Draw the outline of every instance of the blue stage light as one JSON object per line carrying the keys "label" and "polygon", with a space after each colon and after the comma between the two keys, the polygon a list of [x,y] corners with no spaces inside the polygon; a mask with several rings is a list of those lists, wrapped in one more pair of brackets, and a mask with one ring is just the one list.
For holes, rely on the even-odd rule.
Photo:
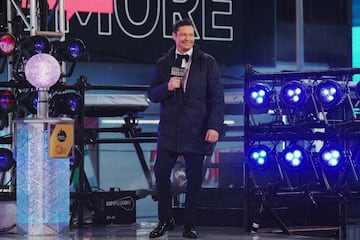
{"label": "blue stage light", "polygon": [[270,102],[272,98],[272,93],[270,87],[266,85],[261,83],[257,83],[257,84],[250,86],[247,90],[245,94],[245,99],[246,101],[251,107],[256,108],[263,108],[267,106]]}
{"label": "blue stage light", "polygon": [[251,147],[248,154],[248,160],[251,166],[252,166],[256,168],[263,168],[270,164],[271,157],[270,152],[270,148],[264,145],[255,145]]}
{"label": "blue stage light", "polygon": [[47,42],[46,42],[41,39],[36,39],[34,42],[34,49],[35,53],[40,53],[49,52],[45,49],[47,49]]}
{"label": "blue stage light", "polygon": [[28,111],[32,114],[37,114],[38,96],[38,92],[36,91],[31,91],[23,94],[21,102],[25,105]]}
{"label": "blue stage light", "polygon": [[315,94],[316,98],[320,105],[321,105],[326,108],[334,107],[335,106],[341,103],[345,96],[345,89],[337,82],[333,80],[326,80],[316,85],[315,90]]}
{"label": "blue stage light", "polygon": [[13,166],[15,162],[13,158],[12,153],[9,149],[1,148],[0,149],[0,171],[3,172],[7,171]]}
{"label": "blue stage light", "polygon": [[292,169],[298,169],[302,168],[307,158],[307,154],[304,148],[298,145],[297,145],[293,144],[295,145],[290,145],[283,150],[282,155],[284,164],[288,167]]}
{"label": "blue stage light", "polygon": [[71,42],[71,44],[69,44],[69,54],[75,59],[79,58],[80,55],[81,57],[84,53],[85,49],[84,50],[84,46],[81,42],[77,41],[73,41],[75,42]]}
{"label": "blue stage light", "polygon": [[60,94],[56,94],[51,98],[50,103],[50,109],[51,109],[54,116],[64,115],[68,115],[73,116],[78,114],[81,108],[81,104],[82,100],[80,95],[74,92],[68,92],[66,93]]}
{"label": "blue stage light", "polygon": [[325,167],[332,169],[336,169],[343,164],[345,157],[345,155],[343,149],[340,147],[332,145],[328,145],[330,146],[326,146],[322,147],[319,153],[319,156],[320,160]]}
{"label": "blue stage light", "polygon": [[85,45],[83,41],[79,39],[68,39],[70,40],[62,41],[63,42],[57,41],[53,42],[54,50],[53,54],[55,58],[56,58],[60,61],[66,61],[75,62],[85,55],[87,51]]}
{"label": "blue stage light", "polygon": [[32,37],[28,37],[21,40],[20,43],[21,48],[26,57],[29,58],[34,55],[40,53],[49,53],[51,49],[51,46],[49,41],[46,37],[40,36],[30,36]]}
{"label": "blue stage light", "polygon": [[290,108],[297,108],[303,106],[307,100],[309,95],[308,93],[305,85],[298,81],[295,81],[287,83],[281,88],[280,93],[280,101],[286,106]]}
{"label": "blue stage light", "polygon": [[7,113],[11,112],[15,109],[16,105],[16,100],[15,96],[11,91],[7,90],[1,90],[0,93],[0,107],[1,113]]}

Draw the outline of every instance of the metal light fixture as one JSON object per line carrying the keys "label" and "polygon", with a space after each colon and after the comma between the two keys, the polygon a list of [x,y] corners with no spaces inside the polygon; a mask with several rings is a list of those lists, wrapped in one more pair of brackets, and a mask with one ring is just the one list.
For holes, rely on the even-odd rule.
{"label": "metal light fixture", "polygon": [[292,144],[288,146],[282,151],[282,160],[286,167],[291,170],[296,170],[300,169],[304,166],[305,162],[307,159],[307,154],[305,150],[302,146],[296,144]]}
{"label": "metal light fixture", "polygon": [[16,44],[16,42],[14,36],[7,32],[5,33],[0,33],[0,56],[9,56],[13,54],[15,50]]}
{"label": "metal light fixture", "polygon": [[0,90],[0,130],[4,129],[4,128],[9,126],[9,118],[8,113],[9,113],[15,110],[16,106],[16,100],[15,96],[11,91],[7,90]]}
{"label": "metal light fixture", "polygon": [[82,100],[80,94],[79,94],[75,92],[68,92],[66,93],[60,93],[56,94],[51,98],[50,103],[50,107],[53,116],[65,115],[74,116],[78,114],[80,110]]}
{"label": "metal light fixture", "polygon": [[332,169],[337,170],[344,163],[345,159],[345,154],[343,148],[334,144],[329,144],[331,145],[326,145],[321,148],[319,152],[319,157],[322,164],[328,169]]}
{"label": "metal light fixture", "polygon": [[245,93],[245,100],[248,105],[252,108],[257,109],[268,107],[270,102],[271,102],[273,93],[271,89],[268,85],[261,83],[256,83],[249,87]]}
{"label": "metal light fixture", "polygon": [[5,113],[6,114],[11,112],[15,109],[16,105],[16,100],[15,96],[11,91],[7,90],[0,90],[0,107],[1,113]]}
{"label": "metal light fixture", "polygon": [[60,61],[66,61],[75,62],[77,61],[86,54],[86,49],[85,45],[82,40],[78,39],[68,39],[70,40],[62,41],[56,41],[52,43],[53,45],[53,56]]}
{"label": "metal light fixture", "polygon": [[293,108],[298,108],[304,106],[304,105],[307,101],[309,97],[309,91],[306,85],[305,85],[299,81],[292,81],[283,85],[280,91],[280,100],[286,107]]}
{"label": "metal light fixture", "polygon": [[30,113],[31,114],[36,114],[37,112],[38,96],[38,92],[33,90],[28,90],[30,91],[23,92],[18,94],[18,98],[17,96],[19,106],[23,106],[27,109],[22,110],[26,113],[26,115]]}
{"label": "metal light fixture", "polygon": [[25,38],[21,39],[19,43],[21,52],[27,59],[36,54],[43,53],[49,53],[51,50],[51,46],[49,41],[46,37],[40,36],[32,36]]}
{"label": "metal light fixture", "polygon": [[0,33],[0,56],[1,62],[0,69],[0,73],[3,73],[5,70],[7,62],[6,60],[8,56],[12,55],[15,51],[16,47],[16,42],[14,36],[7,32],[5,33]]}
{"label": "metal light fixture", "polygon": [[13,152],[8,149],[4,148],[0,148],[0,170],[1,172],[5,172],[12,168],[13,167],[15,162],[13,158]]}
{"label": "metal light fixture", "polygon": [[315,86],[315,96],[319,104],[325,108],[329,108],[334,107],[338,105],[342,102],[345,97],[345,95],[346,89],[339,83],[333,80],[324,80]]}
{"label": "metal light fixture", "polygon": [[250,148],[248,154],[248,160],[251,166],[255,168],[264,168],[268,166],[270,164],[271,158],[270,148],[265,145],[264,145],[258,144],[260,145],[255,145]]}

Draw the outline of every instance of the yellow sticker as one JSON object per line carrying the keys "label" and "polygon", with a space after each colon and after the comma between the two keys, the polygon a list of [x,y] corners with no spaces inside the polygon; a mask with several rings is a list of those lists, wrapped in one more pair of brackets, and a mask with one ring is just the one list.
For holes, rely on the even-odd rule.
{"label": "yellow sticker", "polygon": [[59,123],[54,125],[56,126],[51,126],[51,134],[49,144],[49,157],[52,158],[61,158],[72,157],[73,148],[74,144],[74,128],[73,124],[69,124]]}

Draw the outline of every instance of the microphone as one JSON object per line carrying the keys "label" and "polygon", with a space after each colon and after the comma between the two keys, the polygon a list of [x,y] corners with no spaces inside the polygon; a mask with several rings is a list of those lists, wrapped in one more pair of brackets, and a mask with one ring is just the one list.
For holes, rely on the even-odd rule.
{"label": "microphone", "polygon": [[[176,60],[175,58],[175,62],[173,67],[171,67],[171,76],[174,77],[172,76],[180,77],[181,81],[182,82],[185,75],[185,68],[182,68],[181,65],[182,60],[181,58],[177,58]],[[176,95],[176,93],[177,89],[174,90],[174,95]]]}
{"label": "microphone", "polygon": [[175,59],[173,67],[171,69],[171,76],[176,76],[181,78],[184,77],[185,73],[185,68],[180,67],[182,66],[182,58],[179,57]]}
{"label": "microphone", "polygon": [[171,76],[176,76],[181,78],[185,76],[185,68],[177,67],[172,67],[171,70]]}

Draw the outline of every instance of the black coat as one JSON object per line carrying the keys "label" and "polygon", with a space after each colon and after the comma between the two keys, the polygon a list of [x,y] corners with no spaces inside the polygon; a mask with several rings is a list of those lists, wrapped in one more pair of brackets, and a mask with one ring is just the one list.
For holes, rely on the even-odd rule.
{"label": "black coat", "polygon": [[180,154],[187,153],[212,154],[214,144],[205,142],[205,134],[208,129],[212,129],[216,130],[220,133],[222,129],[224,117],[224,91],[219,69],[215,59],[210,55],[202,51],[195,45],[192,57],[192,61],[187,81],[186,91],[184,94],[181,88],[174,91],[168,91],[167,87],[171,72],[171,67],[175,66],[175,47],[172,48],[158,60],[149,87],[149,97],[152,102],[161,104],[160,109],[160,122],[158,128],[158,150],[174,151]]}

